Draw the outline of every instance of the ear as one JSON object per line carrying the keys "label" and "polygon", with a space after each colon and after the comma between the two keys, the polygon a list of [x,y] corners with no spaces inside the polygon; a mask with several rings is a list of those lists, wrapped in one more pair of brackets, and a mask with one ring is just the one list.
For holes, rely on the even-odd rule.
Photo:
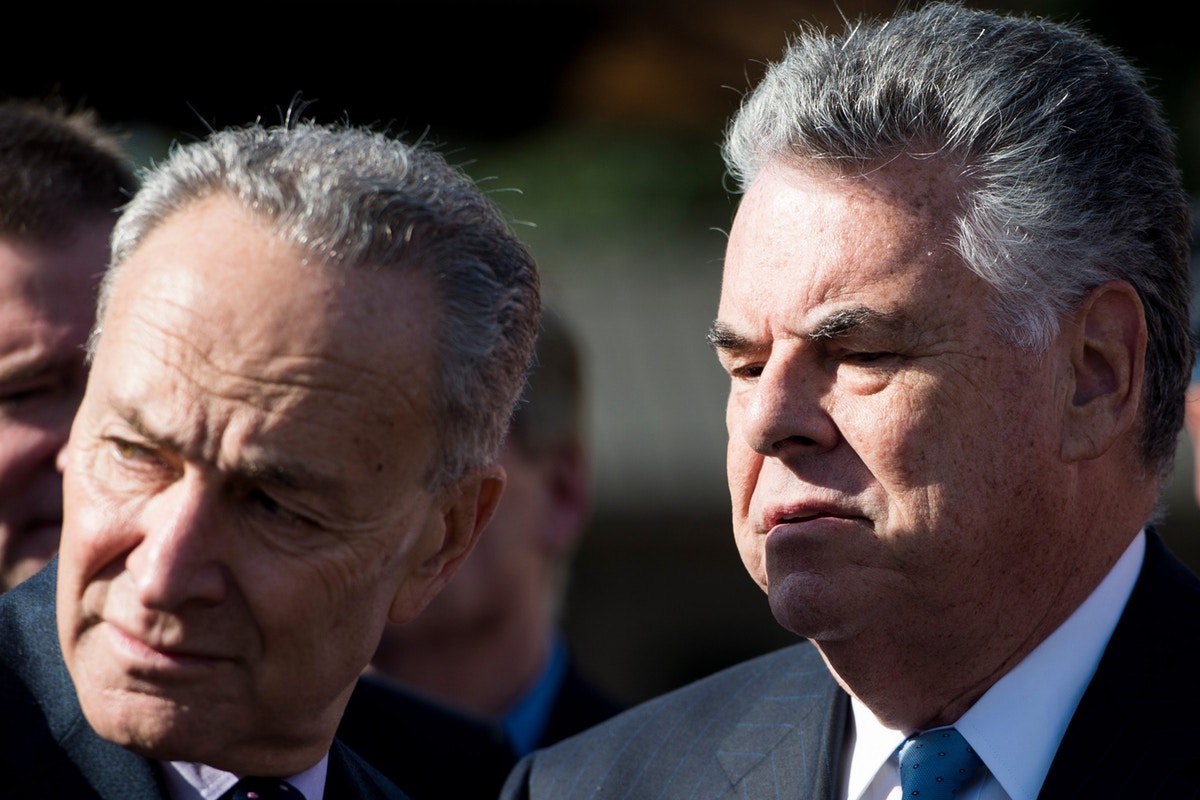
{"label": "ear", "polygon": [[389,612],[389,621],[400,624],[410,621],[418,615],[447,583],[474,548],[481,533],[493,516],[502,494],[506,479],[505,471],[498,463],[475,472],[443,490],[437,501],[442,512],[431,519],[422,535],[424,541],[414,555],[420,562],[404,578],[393,599]]}
{"label": "ear", "polygon": [[1064,461],[1075,462],[1098,458],[1134,427],[1137,421],[1142,390],[1147,331],[1142,303],[1135,290],[1125,281],[1110,281],[1092,289],[1072,316],[1073,322],[1063,327],[1069,338],[1072,381],[1066,409],[1062,453]]}
{"label": "ear", "polygon": [[541,542],[546,551],[554,557],[574,549],[590,516],[592,507],[591,480],[588,459],[580,443],[567,443],[557,447],[543,457],[542,474],[548,497],[549,508],[542,533]]}
{"label": "ear", "polygon": [[1200,382],[1192,382],[1187,391],[1185,409],[1185,425],[1192,448],[1193,458],[1193,485],[1194,493],[1197,503],[1200,503]]}

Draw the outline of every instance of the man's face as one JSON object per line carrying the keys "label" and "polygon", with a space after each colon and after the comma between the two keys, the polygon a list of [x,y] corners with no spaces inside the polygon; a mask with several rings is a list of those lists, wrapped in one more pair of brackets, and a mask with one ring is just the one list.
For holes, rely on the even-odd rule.
{"label": "man's face", "polygon": [[435,300],[423,281],[391,272],[343,271],[313,263],[220,195],[184,208],[155,229],[123,266],[105,316],[88,388],[65,457],[65,516],[58,586],[59,635],[87,718],[102,736],[156,758],[199,761],[232,771],[284,774],[311,766],[327,748],[356,676],[369,660],[386,620],[405,621],[418,612],[439,584],[437,563],[457,493],[425,490],[436,447],[430,399],[435,373]]}
{"label": "man's face", "polygon": [[1064,377],[1061,341],[1041,356],[1008,347],[991,328],[991,290],[946,247],[956,203],[952,172],[938,162],[900,159],[861,178],[818,176],[778,165],[769,166],[746,193],[731,231],[715,334],[719,355],[732,380],[728,406],[728,471],[737,544],[750,574],[768,593],[773,611],[785,628],[822,642],[848,641],[864,633],[883,638],[928,636],[934,648],[947,630],[974,631],[982,638],[1006,616],[1043,607],[1065,556],[1054,538],[1062,530],[1066,475],[1060,453]]}
{"label": "man's face", "polygon": [[0,236],[0,592],[7,591],[42,568],[58,548],[62,515],[61,479],[54,462],[66,439],[86,381],[84,345],[93,320],[95,281],[106,265],[111,221],[83,225],[63,248],[53,248]]}

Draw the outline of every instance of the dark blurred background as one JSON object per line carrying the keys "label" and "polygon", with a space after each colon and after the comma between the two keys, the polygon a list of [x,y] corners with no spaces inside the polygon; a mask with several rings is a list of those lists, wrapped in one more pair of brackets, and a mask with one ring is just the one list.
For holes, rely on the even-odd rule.
{"label": "dark blurred background", "polygon": [[[515,223],[541,264],[549,302],[561,309],[583,339],[587,358],[598,509],[577,563],[566,615],[579,654],[602,681],[629,700],[643,699],[740,659],[792,641],[773,621],[763,596],[745,575],[732,540],[723,468],[725,379],[703,339],[717,302],[723,244],[737,199],[726,192],[718,147],[724,121],[799,20],[840,27],[841,16],[890,12],[897,3],[866,0],[680,2],[544,0],[411,4],[343,0],[337,3],[94,4],[72,12],[57,4],[10,3],[4,11],[7,44],[0,56],[0,96],[61,97],[68,105],[85,104],[128,134],[131,150],[142,164],[160,156],[172,140],[190,141],[212,127],[281,120],[298,104],[317,121],[373,124],[433,140],[489,190]],[[1029,0],[988,5],[1080,22],[1147,71],[1179,137],[1185,181],[1194,195],[1200,178],[1200,48],[1174,3],[1071,0]],[[1190,489],[1193,467],[1188,448],[1181,448],[1176,478],[1167,491],[1164,533],[1175,549],[1200,569],[1200,523]]]}

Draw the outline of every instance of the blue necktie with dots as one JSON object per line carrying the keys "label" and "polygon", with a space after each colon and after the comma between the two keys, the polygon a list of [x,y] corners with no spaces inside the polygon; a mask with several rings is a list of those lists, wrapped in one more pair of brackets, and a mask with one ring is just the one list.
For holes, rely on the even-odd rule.
{"label": "blue necktie with dots", "polygon": [[961,785],[971,777],[983,763],[980,758],[970,747],[963,736],[953,728],[938,728],[907,739],[899,749],[900,777],[903,797],[924,800],[950,800],[955,797]]}
{"label": "blue necktie with dots", "polygon": [[244,777],[228,792],[222,796],[222,800],[279,800],[304,800],[303,794],[293,786],[282,779],[278,778]]}

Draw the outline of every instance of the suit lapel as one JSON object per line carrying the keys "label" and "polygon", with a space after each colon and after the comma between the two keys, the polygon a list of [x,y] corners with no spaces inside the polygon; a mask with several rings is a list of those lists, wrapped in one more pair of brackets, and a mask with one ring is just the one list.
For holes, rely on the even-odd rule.
{"label": "suit lapel", "polygon": [[[56,583],[56,560],[12,592],[21,618],[18,625],[5,631],[8,646],[21,656],[15,666],[19,674],[2,680],[20,688],[20,694],[5,723],[21,729],[14,745],[7,745],[10,757],[22,759],[17,768],[36,790],[30,797],[103,798],[107,800],[151,799],[165,796],[155,764],[99,737],[85,719],[59,646],[54,614],[54,598]],[[12,786],[0,785],[0,794],[4,794]]]}
{"label": "suit lapel", "polygon": [[339,739],[335,738],[330,748],[325,790],[326,800],[341,800],[345,798],[354,798],[358,800],[409,800],[407,796],[389,780],[362,759]]}
{"label": "suit lapel", "polygon": [[157,767],[153,762],[119,746],[100,738],[80,714],[79,723],[62,742],[63,748],[101,798],[105,800],[126,800],[134,798],[150,800],[168,797]]}
{"label": "suit lapel", "polygon": [[848,712],[848,698],[837,686],[819,657],[804,658],[792,667],[776,674],[746,711],[742,721],[724,738],[717,753],[717,759],[729,783],[740,796],[759,798],[781,797],[820,800],[832,797],[837,784],[837,765]]}
{"label": "suit lapel", "polygon": [[1082,797],[1200,798],[1200,693],[1197,689],[1197,643],[1200,639],[1200,581],[1169,552],[1157,535],[1149,531],[1143,569],[1115,631],[1062,740],[1039,797],[1049,799]]}

